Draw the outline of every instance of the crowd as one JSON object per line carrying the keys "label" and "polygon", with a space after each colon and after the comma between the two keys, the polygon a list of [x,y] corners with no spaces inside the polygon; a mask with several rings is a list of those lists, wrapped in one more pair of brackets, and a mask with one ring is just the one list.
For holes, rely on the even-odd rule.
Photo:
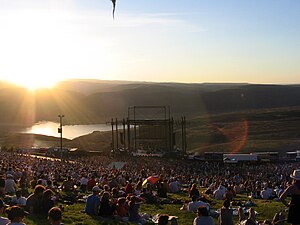
{"label": "crowd", "polygon": [[[123,156],[118,158],[113,158],[102,156],[85,157],[66,160],[59,160],[43,159],[14,153],[0,152],[0,214],[3,214],[6,204],[10,206],[6,210],[7,218],[1,217],[0,224],[24,224],[23,220],[26,214],[48,217],[51,224],[61,224],[62,216],[62,207],[55,207],[64,203],[84,202],[85,206],[83,213],[103,219],[109,219],[144,224],[150,217],[140,213],[140,205],[145,202],[151,204],[184,204],[183,209],[197,214],[193,224],[215,224],[211,216],[218,216],[220,225],[233,224],[231,206],[242,206],[236,199],[236,194],[245,193],[249,196],[249,201],[242,205],[250,208],[253,204],[250,199],[260,198],[268,200],[281,201],[292,209],[293,207],[285,201],[288,195],[297,196],[292,198],[292,205],[298,205],[291,210],[299,211],[300,197],[300,186],[298,180],[300,173],[296,173],[300,163],[294,163],[243,165],[228,165],[216,162],[205,162],[176,159],[132,158]],[[184,191],[190,198],[190,202],[182,202],[181,200],[168,198],[168,193],[176,193]],[[176,224],[176,218],[169,215],[162,215],[156,218],[159,224],[165,224],[169,223]],[[218,211],[213,211],[210,204],[211,199],[224,200],[223,207]],[[117,161],[125,162],[124,166],[118,168],[110,163]],[[158,177],[154,182],[143,182],[150,176]],[[244,220],[245,223],[251,221],[257,224],[252,213],[251,217]],[[299,217],[294,220],[289,220],[294,224],[299,224]],[[200,186],[205,193],[198,191]],[[239,209],[239,214],[242,219],[242,214]],[[241,218],[240,223],[244,223]]]}

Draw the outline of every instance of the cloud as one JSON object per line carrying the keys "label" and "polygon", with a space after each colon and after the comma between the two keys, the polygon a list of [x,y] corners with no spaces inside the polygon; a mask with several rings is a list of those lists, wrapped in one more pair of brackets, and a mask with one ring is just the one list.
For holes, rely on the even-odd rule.
{"label": "cloud", "polygon": [[179,13],[171,13],[165,12],[167,13],[139,14],[122,14],[118,15],[117,19],[111,25],[111,26],[116,27],[133,28],[151,26],[161,27],[166,28],[170,28],[180,30],[187,32],[200,32],[205,31],[205,29],[199,25],[195,24],[193,21],[189,21],[185,19],[181,18],[185,15],[183,13],[177,14]]}

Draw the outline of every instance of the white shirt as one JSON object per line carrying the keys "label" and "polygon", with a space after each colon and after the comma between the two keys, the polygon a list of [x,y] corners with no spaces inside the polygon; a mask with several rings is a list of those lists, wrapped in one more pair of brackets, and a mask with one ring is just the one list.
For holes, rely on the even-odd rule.
{"label": "white shirt", "polygon": [[189,202],[187,206],[187,211],[190,212],[196,212],[198,207],[201,206],[205,206],[209,211],[209,205],[206,203],[202,201],[197,201],[195,202]]}
{"label": "white shirt", "polygon": [[223,186],[221,186],[213,192],[214,198],[218,200],[222,200],[224,196],[226,190],[225,189]]}

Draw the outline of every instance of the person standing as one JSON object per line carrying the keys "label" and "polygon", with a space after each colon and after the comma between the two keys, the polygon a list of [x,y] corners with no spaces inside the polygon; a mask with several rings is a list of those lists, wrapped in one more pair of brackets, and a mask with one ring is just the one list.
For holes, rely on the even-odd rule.
{"label": "person standing", "polygon": [[[297,169],[293,171],[293,172],[290,176],[293,180],[293,184],[286,188],[280,197],[280,199],[285,206],[289,207],[287,222],[293,224],[293,225],[300,224],[300,176],[300,169]],[[287,203],[286,198],[289,195],[291,195],[291,199],[290,203]]]}

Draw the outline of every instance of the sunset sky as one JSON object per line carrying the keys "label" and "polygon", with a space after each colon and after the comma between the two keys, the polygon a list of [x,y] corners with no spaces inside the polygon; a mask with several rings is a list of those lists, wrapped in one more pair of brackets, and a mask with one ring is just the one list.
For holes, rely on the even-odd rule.
{"label": "sunset sky", "polygon": [[177,0],[117,0],[117,5],[115,19],[112,18],[112,5],[110,0],[0,0],[0,79],[27,86],[48,86],[60,80],[74,78],[85,78],[111,80],[124,80],[182,82],[230,82],[275,83],[285,84],[300,83],[300,1],[296,0]]}

